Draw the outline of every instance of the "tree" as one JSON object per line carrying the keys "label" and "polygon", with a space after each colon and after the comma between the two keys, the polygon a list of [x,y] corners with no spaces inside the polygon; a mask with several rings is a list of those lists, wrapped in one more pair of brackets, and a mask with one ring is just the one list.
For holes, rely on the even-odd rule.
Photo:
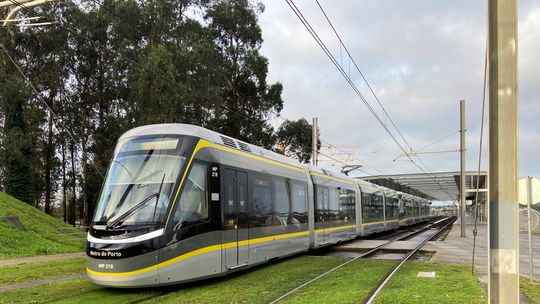
{"label": "tree", "polygon": [[[287,156],[297,158],[300,162],[307,163],[311,160],[312,150],[312,125],[310,125],[306,119],[302,118],[296,121],[285,120],[280,126],[277,132],[277,150]],[[317,146],[320,150],[320,139]]]}
{"label": "tree", "polygon": [[64,209],[64,219],[73,224],[80,218],[87,224],[98,199],[97,194],[101,185],[118,137],[128,129],[145,124],[160,123],[187,123],[199,125],[268,148],[274,147],[278,138],[267,121],[283,109],[282,84],[267,84],[268,60],[258,52],[263,40],[257,17],[265,9],[260,3],[246,0],[235,1],[215,0],[104,0],[99,3],[81,2],[56,2],[20,11],[18,17],[40,15],[56,21],[56,25],[40,27],[10,27],[10,34],[0,30],[0,39],[36,89],[36,93],[5,56],[0,56],[0,162],[0,188],[49,212],[58,205]]}
{"label": "tree", "polygon": [[273,129],[266,121],[272,116],[279,114],[283,107],[283,100],[281,99],[282,87],[280,83],[268,85],[266,79],[268,71],[268,60],[258,52],[262,43],[261,29],[258,24],[257,14],[264,12],[264,6],[260,3],[252,3],[247,0],[237,1],[216,1],[211,4],[204,18],[209,23],[208,27],[221,54],[221,77],[220,81],[223,85],[221,100],[213,106],[216,114],[210,125],[214,129],[230,136],[251,142],[268,148],[274,145],[275,137],[271,136]]}
{"label": "tree", "polygon": [[12,63],[3,61],[2,71],[12,71],[5,73],[0,73],[0,95],[1,107],[5,118],[4,129],[0,162],[2,163],[4,179],[4,188],[7,193],[22,201],[30,204],[34,204],[34,179],[32,167],[34,156],[34,146],[32,138],[30,138],[26,121],[24,115],[28,89],[21,78],[16,75],[14,70],[5,66],[6,63],[10,64]]}
{"label": "tree", "polygon": [[0,31],[0,41],[7,50],[8,54],[4,54],[4,50],[0,50],[0,109],[4,132],[0,133],[1,141],[0,160],[3,179],[3,188],[9,194],[29,204],[35,204],[33,165],[35,161],[35,149],[34,140],[31,136],[26,118],[30,89],[26,84],[13,64],[12,60],[19,63],[24,70],[25,57],[19,46],[24,44],[25,40],[20,36],[7,35],[6,31]]}

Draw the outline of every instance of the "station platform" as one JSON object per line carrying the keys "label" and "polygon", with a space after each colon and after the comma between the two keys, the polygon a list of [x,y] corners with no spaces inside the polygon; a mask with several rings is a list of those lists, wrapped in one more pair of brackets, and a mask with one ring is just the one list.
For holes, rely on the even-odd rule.
{"label": "station platform", "polygon": [[[440,262],[462,264],[472,264],[473,236],[473,225],[466,225],[466,237],[461,237],[461,227],[459,223],[454,223],[453,228],[447,236],[445,240],[441,242],[429,242],[428,244],[436,251],[431,260],[436,262]],[[476,270],[481,282],[487,284],[488,278],[488,273],[487,264],[488,260],[487,253],[487,225],[482,223],[477,225],[478,234],[476,239],[475,262]],[[527,233],[520,233],[520,274],[527,277],[529,276],[529,271],[528,238]],[[533,262],[533,273],[535,281],[540,281],[540,235],[532,234]]]}

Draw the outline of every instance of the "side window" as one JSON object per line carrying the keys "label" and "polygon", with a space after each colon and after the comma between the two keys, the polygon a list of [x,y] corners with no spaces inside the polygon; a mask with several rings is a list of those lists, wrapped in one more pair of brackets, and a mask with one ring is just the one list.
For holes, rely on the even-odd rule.
{"label": "side window", "polygon": [[274,188],[275,192],[275,207],[274,211],[280,216],[284,216],[288,215],[289,211],[290,203],[290,199],[288,183],[282,180],[276,180]]}
{"label": "side window", "polygon": [[350,216],[348,217],[351,219],[356,219],[356,211],[355,213],[356,205],[356,192],[353,190],[349,190],[348,192],[350,208],[349,209]]}
{"label": "side window", "polygon": [[274,209],[276,220],[279,220],[274,224],[282,225],[286,225],[291,224],[291,220],[292,220],[290,211],[291,203],[290,197],[289,182],[282,180],[275,180],[274,187],[274,198],[275,200]]}
{"label": "side window", "polygon": [[274,212],[272,204],[272,192],[270,179],[265,177],[259,176],[254,176],[250,175],[250,181],[252,194],[251,197],[251,210],[252,226],[257,227],[272,226],[273,211]]}
{"label": "side window", "polygon": [[300,223],[307,223],[307,189],[306,185],[294,182],[292,185],[292,200],[293,206],[292,204],[293,214],[293,224]]}
{"label": "side window", "polygon": [[371,193],[373,194],[370,194],[371,198],[370,215],[369,217],[373,220],[378,218],[378,197],[375,193]]}
{"label": "side window", "polygon": [[370,194],[364,193],[362,193],[362,217],[364,221],[370,218],[370,214],[371,198]]}
{"label": "side window", "polygon": [[339,212],[340,208],[339,203],[339,196],[338,192],[336,188],[330,188],[329,191],[329,220],[338,220],[339,218]]}
{"label": "side window", "polygon": [[315,222],[323,222],[324,206],[323,187],[317,186],[316,187],[316,193],[317,193],[315,198],[316,202],[315,218]]}
{"label": "side window", "polygon": [[351,190],[340,190],[339,193],[339,218],[342,220],[350,220],[355,218],[355,192]]}
{"label": "side window", "polygon": [[174,220],[175,224],[181,221],[186,223],[208,218],[209,211],[208,210],[207,173],[208,169],[208,165],[201,163],[195,162],[192,166],[190,173],[185,181],[185,185],[182,193],[180,199],[177,204],[174,216]]}

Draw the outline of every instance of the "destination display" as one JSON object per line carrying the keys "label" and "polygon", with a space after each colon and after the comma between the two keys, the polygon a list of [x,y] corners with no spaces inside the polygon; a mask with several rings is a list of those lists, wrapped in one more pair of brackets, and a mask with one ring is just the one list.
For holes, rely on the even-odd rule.
{"label": "destination display", "polygon": [[122,146],[121,152],[142,151],[157,150],[161,150],[176,149],[178,144],[179,140],[178,138],[167,138],[162,140],[156,139],[140,140],[140,139],[128,141]]}

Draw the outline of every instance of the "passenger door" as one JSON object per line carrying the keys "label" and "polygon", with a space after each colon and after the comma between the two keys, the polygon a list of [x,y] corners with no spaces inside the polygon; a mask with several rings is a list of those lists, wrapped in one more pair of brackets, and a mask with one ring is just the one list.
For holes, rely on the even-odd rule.
{"label": "passenger door", "polygon": [[229,169],[225,169],[224,178],[224,187],[225,195],[224,197],[223,212],[224,258],[226,268],[231,269],[246,265],[249,257],[248,239],[248,212],[247,189],[247,173]]}
{"label": "passenger door", "polygon": [[323,187],[317,186],[317,202],[318,216],[319,222],[317,226],[316,230],[319,230],[318,235],[321,240],[320,244],[325,244],[329,242],[327,234],[325,230],[328,224],[329,200],[329,191],[327,187]]}

